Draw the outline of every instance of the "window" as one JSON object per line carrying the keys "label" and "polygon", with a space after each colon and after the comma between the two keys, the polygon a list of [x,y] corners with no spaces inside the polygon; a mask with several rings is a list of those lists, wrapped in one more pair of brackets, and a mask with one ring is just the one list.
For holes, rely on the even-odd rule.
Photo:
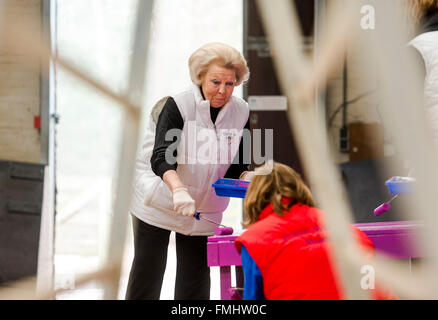
{"label": "window", "polygon": [[[111,215],[113,182],[118,157],[121,128],[119,107],[113,102],[101,96],[59,68],[56,71],[57,109],[61,119],[57,128],[57,213],[55,259],[55,285],[74,287],[73,274],[89,271],[99,266],[105,246],[106,232]],[[206,42],[222,41],[242,50],[242,35],[243,16],[242,1],[230,0],[217,1],[207,0],[158,0],[156,5],[152,22],[144,106],[145,113],[160,98],[183,89],[190,84],[187,60],[193,51]],[[60,55],[117,92],[123,93],[126,88],[136,12],[137,0],[57,0],[57,49]],[[163,286],[162,299],[173,299],[173,289],[175,270],[175,255],[171,240],[168,265]],[[234,198],[224,216],[223,224],[237,228],[240,223],[242,201]],[[123,300],[132,257],[132,238],[127,239],[126,261],[119,296]],[[102,288],[91,285],[75,291],[79,299],[102,299]],[[212,271],[212,298],[219,298],[218,276]],[[233,93],[239,97],[243,94],[240,86]],[[76,297],[66,294],[59,297],[70,299]]]}

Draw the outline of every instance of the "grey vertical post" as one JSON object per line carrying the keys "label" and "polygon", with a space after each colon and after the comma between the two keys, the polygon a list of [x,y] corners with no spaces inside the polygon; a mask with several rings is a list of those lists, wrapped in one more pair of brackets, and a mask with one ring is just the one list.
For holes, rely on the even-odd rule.
{"label": "grey vertical post", "polygon": [[[39,245],[36,289],[38,295],[42,293],[53,292],[54,288],[54,248],[55,226],[55,205],[56,201],[55,196],[56,177],[55,170],[55,126],[56,124],[54,116],[56,108],[55,93],[55,78],[54,65],[52,59],[48,64],[44,63],[45,57],[42,61],[40,88],[41,142],[41,162],[46,164],[44,178],[44,185]],[[56,46],[56,0],[42,0],[41,6],[42,10],[42,25],[43,39],[52,52]]]}
{"label": "grey vertical post", "polygon": [[[315,66],[317,61],[321,54],[322,43],[326,40],[324,32],[326,23],[326,0],[315,0],[314,5],[315,5],[314,16],[314,62]],[[316,101],[316,110],[318,115],[322,118],[326,118],[326,109],[325,88],[321,88],[321,84],[318,84],[315,89]]]}

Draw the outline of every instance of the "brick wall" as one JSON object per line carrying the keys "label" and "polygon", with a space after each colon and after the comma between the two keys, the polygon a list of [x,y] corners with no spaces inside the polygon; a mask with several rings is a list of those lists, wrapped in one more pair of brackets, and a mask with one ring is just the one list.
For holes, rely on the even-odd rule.
{"label": "brick wall", "polygon": [[[40,115],[40,88],[39,57],[33,57],[32,60],[36,68],[30,68],[23,63],[23,58],[26,54],[31,57],[30,53],[20,50],[18,53],[10,48],[4,46],[0,46],[0,159],[14,161],[39,163],[41,158],[40,131],[34,127],[34,117]],[[41,0],[4,0],[0,2],[0,14],[20,18],[31,21],[41,21]],[[13,28],[6,28],[7,32],[13,33]],[[41,23],[36,27],[41,29]]]}

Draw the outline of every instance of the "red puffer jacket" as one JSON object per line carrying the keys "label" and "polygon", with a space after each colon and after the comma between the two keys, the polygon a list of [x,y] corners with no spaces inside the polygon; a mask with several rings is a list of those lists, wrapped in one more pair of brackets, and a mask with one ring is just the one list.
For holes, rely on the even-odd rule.
{"label": "red puffer jacket", "polygon": [[[248,228],[241,236],[237,238],[235,243],[238,250],[244,245],[260,270],[263,278],[264,292],[266,299],[279,300],[294,300],[298,299],[315,300],[326,300],[343,299],[343,294],[336,268],[329,261],[330,244],[325,240],[326,232],[321,229],[322,223],[322,212],[318,209],[301,204],[294,204],[284,216],[280,216],[274,212],[271,203],[259,214],[259,220]],[[374,246],[370,239],[360,230],[352,226],[360,244],[367,248],[373,254]],[[376,288],[372,292],[372,297],[378,299],[391,299],[396,298],[393,294]],[[283,198],[283,203],[289,203],[290,199]]]}

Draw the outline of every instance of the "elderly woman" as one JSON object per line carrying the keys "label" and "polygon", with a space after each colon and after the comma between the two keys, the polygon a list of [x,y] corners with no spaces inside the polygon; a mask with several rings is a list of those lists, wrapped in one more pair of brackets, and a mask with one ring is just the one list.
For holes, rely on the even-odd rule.
{"label": "elderly woman", "polygon": [[249,128],[249,108],[245,101],[232,95],[234,88],[249,78],[249,72],[245,59],[236,49],[221,43],[209,43],[196,50],[189,59],[190,76],[194,85],[190,89],[170,97],[163,98],[154,107],[150,115],[143,146],[137,160],[133,202],[131,206],[133,221],[135,254],[130,275],[126,299],[159,299],[166,263],[170,231],[176,232],[177,270],[175,288],[175,299],[210,299],[210,271],[207,265],[206,248],[207,236],[214,234],[215,224],[193,218],[196,211],[201,211],[204,216],[213,221],[221,222],[223,212],[228,205],[229,199],[217,196],[211,185],[219,178],[246,178],[253,173],[248,171],[248,161],[243,162],[242,129]]}

